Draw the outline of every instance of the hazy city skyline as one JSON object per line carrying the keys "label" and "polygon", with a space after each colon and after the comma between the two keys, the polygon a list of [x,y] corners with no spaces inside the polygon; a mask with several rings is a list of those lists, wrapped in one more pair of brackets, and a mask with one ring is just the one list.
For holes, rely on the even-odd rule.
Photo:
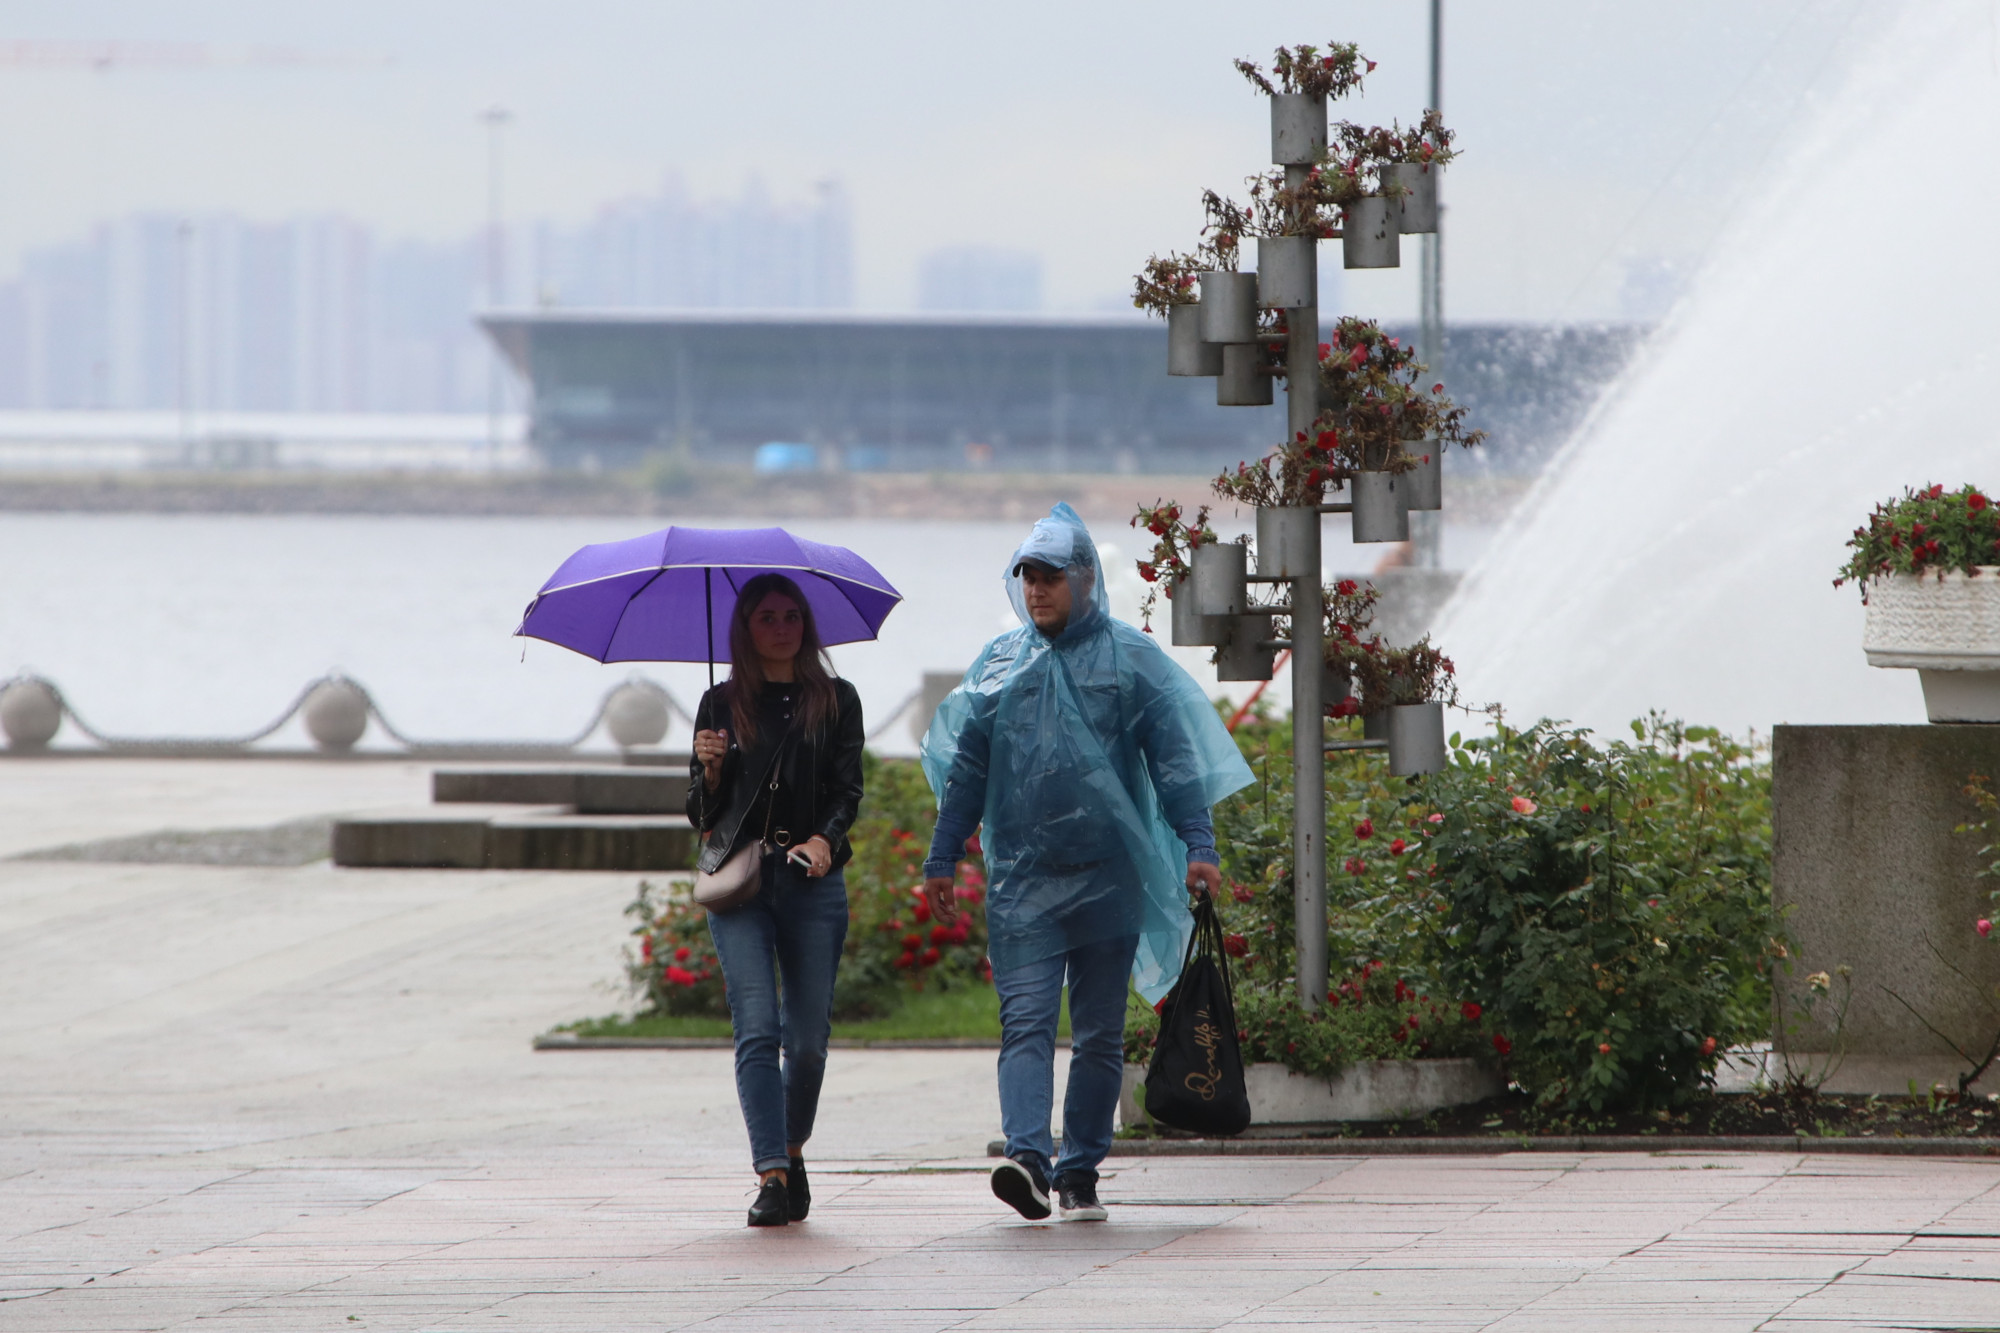
{"label": "hazy city skyline", "polygon": [[[922,255],[951,246],[988,246],[1038,255],[1046,307],[1088,311],[1116,302],[1145,254],[1192,240],[1200,188],[1236,189],[1264,157],[1260,104],[1227,63],[1289,41],[1352,37],[1381,63],[1363,99],[1342,109],[1360,120],[1410,119],[1424,103],[1426,4],[1338,8],[1279,1],[1220,21],[1195,3],[1058,5],[1026,0],[1004,11],[944,10],[895,0],[837,12],[788,1],[748,11],[681,3],[476,6],[453,0],[415,8],[361,0],[336,12],[215,0],[164,8],[122,0],[17,0],[9,36],[185,44],[214,58],[106,68],[14,66],[0,70],[0,123],[32,128],[0,139],[0,277],[17,270],[21,255],[128,212],[234,212],[258,221],[339,212],[389,237],[445,242],[483,225],[487,204],[486,107],[506,106],[501,189],[507,216],[582,225],[603,200],[644,193],[676,169],[697,197],[734,196],[746,181],[844,180],[854,206],[853,302],[862,309],[913,309]],[[1665,10],[1565,0],[1448,0],[1445,111],[1468,155],[1449,178],[1448,315],[1462,319],[1616,318],[1658,301],[1659,275],[1690,273],[1781,148],[1788,129],[1864,54],[1893,0],[1697,0]],[[1371,312],[1413,311],[1414,272],[1351,275],[1346,298]],[[318,57],[322,63],[245,64],[244,51],[266,44]]]}

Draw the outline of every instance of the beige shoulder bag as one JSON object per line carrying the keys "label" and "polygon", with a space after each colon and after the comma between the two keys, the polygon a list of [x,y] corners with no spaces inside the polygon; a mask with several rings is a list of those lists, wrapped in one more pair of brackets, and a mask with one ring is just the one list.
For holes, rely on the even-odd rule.
{"label": "beige shoulder bag", "polygon": [[693,892],[693,902],[709,911],[727,913],[753,900],[760,891],[764,861],[775,849],[770,841],[770,831],[780,779],[784,746],[782,741],[770,764],[767,796],[766,829],[756,841],[738,847],[714,872],[697,872]]}

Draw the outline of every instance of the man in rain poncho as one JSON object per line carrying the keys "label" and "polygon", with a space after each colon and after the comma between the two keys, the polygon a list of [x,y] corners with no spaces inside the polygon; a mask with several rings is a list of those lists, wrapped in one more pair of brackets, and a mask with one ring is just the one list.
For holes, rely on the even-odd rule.
{"label": "man in rain poncho", "polygon": [[[1160,1000],[1175,982],[1191,929],[1187,891],[1213,893],[1220,885],[1210,808],[1253,776],[1199,686],[1147,634],[1112,618],[1096,549],[1076,512],[1059,503],[1010,558],[1005,583],[1022,627],[992,639],[936,714],[922,745],[923,766],[940,805],[935,834],[924,868],[931,910],[948,926],[957,917],[953,876],[967,839],[983,824],[990,959],[1004,1027],[998,1073],[1007,1159],[993,1174],[994,1193],[1029,1218],[1049,1217],[1052,1185],[1065,1219],[1100,1220],[1096,1168],[1108,1150],[1121,1083],[1128,977],[1148,1003]],[[1051,1163],[1054,1042],[1065,978],[1072,1031],[1062,1157]]]}

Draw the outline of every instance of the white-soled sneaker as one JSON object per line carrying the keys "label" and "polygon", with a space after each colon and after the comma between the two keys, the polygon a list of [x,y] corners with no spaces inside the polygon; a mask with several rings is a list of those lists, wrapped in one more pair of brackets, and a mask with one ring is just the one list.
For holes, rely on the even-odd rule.
{"label": "white-soled sneaker", "polygon": [[1098,1200],[1094,1184],[1077,1183],[1058,1186],[1058,1207],[1060,1220],[1065,1222],[1078,1221],[1105,1221],[1107,1216],[1105,1209]]}
{"label": "white-soled sneaker", "polygon": [[1045,1178],[1036,1164],[1009,1158],[994,1168],[990,1179],[994,1195],[1030,1220],[1044,1220],[1051,1216],[1049,1191]]}

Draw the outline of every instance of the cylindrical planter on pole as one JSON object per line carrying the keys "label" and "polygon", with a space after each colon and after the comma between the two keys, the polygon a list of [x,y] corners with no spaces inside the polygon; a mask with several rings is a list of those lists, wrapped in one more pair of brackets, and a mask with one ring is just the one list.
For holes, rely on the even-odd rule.
{"label": "cylindrical planter on pole", "polygon": [[1223,642],[1228,632],[1228,622],[1225,618],[1200,615],[1197,605],[1192,577],[1183,574],[1170,580],[1170,640],[1174,646],[1214,646]]}
{"label": "cylindrical planter on pole", "polygon": [[1437,230],[1439,211],[1439,181],[1442,167],[1423,163],[1396,163],[1382,165],[1380,172],[1384,185],[1399,184],[1405,189],[1400,197],[1398,212],[1398,229],[1403,234],[1430,234]]}
{"label": "cylindrical planter on pole", "polygon": [[1325,96],[1312,94],[1276,94],[1271,97],[1271,135],[1273,163],[1280,165],[1313,165],[1326,150],[1328,117]]}
{"label": "cylindrical planter on pole", "polygon": [[1404,542],[1409,539],[1408,509],[1402,475],[1385,472],[1361,471],[1350,478],[1352,494],[1352,540],[1356,543]]}
{"label": "cylindrical planter on pole", "polygon": [[1222,346],[1222,367],[1217,379],[1217,404],[1224,406],[1262,406],[1274,403],[1273,377],[1267,368],[1265,350],[1261,344],[1252,343],[1244,344],[1232,343]]}
{"label": "cylindrical planter on pole", "polygon": [[1216,649],[1215,662],[1218,681],[1269,681],[1274,674],[1276,650],[1268,645],[1270,635],[1269,620],[1263,615],[1239,615],[1229,618],[1227,637]]}
{"label": "cylindrical planter on pole", "polygon": [[1316,238],[1311,236],[1258,237],[1257,243],[1258,265],[1258,302],[1263,308],[1296,309],[1316,305],[1317,293]]}
{"label": "cylindrical planter on pole", "polygon": [[1191,556],[1191,576],[1188,581],[1193,593],[1193,609],[1196,614],[1204,617],[1241,615],[1247,608],[1247,549],[1241,544],[1231,542],[1206,544],[1193,549]]}
{"label": "cylindrical planter on pole", "polygon": [[1349,696],[1352,686],[1351,668],[1345,660],[1323,661],[1321,684],[1321,701],[1323,709],[1329,709],[1338,704]]}
{"label": "cylindrical planter on pole", "polygon": [[1320,514],[1314,506],[1280,507],[1258,507],[1256,514],[1257,569],[1261,578],[1318,578],[1320,557]]}
{"label": "cylindrical planter on pole", "polygon": [[1410,776],[1441,771],[1447,764],[1442,702],[1427,702],[1417,704],[1392,706],[1386,710],[1388,720],[1389,768],[1392,776]]}
{"label": "cylindrical planter on pole", "polygon": [[1215,271],[1199,274],[1200,337],[1203,341],[1222,344],[1242,344],[1254,342],[1257,336],[1257,274],[1226,271]]}
{"label": "cylindrical planter on pole", "polygon": [[1351,269],[1394,268],[1400,266],[1400,250],[1395,201],[1382,196],[1369,196],[1347,204],[1342,228],[1344,268]]}
{"label": "cylindrical planter on pole", "polygon": [[1436,511],[1442,508],[1441,465],[1444,443],[1435,439],[1401,441],[1401,448],[1417,462],[1417,468],[1401,475],[1409,511]]}
{"label": "cylindrical planter on pole", "polygon": [[1201,334],[1201,308],[1196,303],[1172,305],[1168,309],[1168,375],[1173,376],[1217,376],[1222,370],[1222,345],[1203,341]]}

